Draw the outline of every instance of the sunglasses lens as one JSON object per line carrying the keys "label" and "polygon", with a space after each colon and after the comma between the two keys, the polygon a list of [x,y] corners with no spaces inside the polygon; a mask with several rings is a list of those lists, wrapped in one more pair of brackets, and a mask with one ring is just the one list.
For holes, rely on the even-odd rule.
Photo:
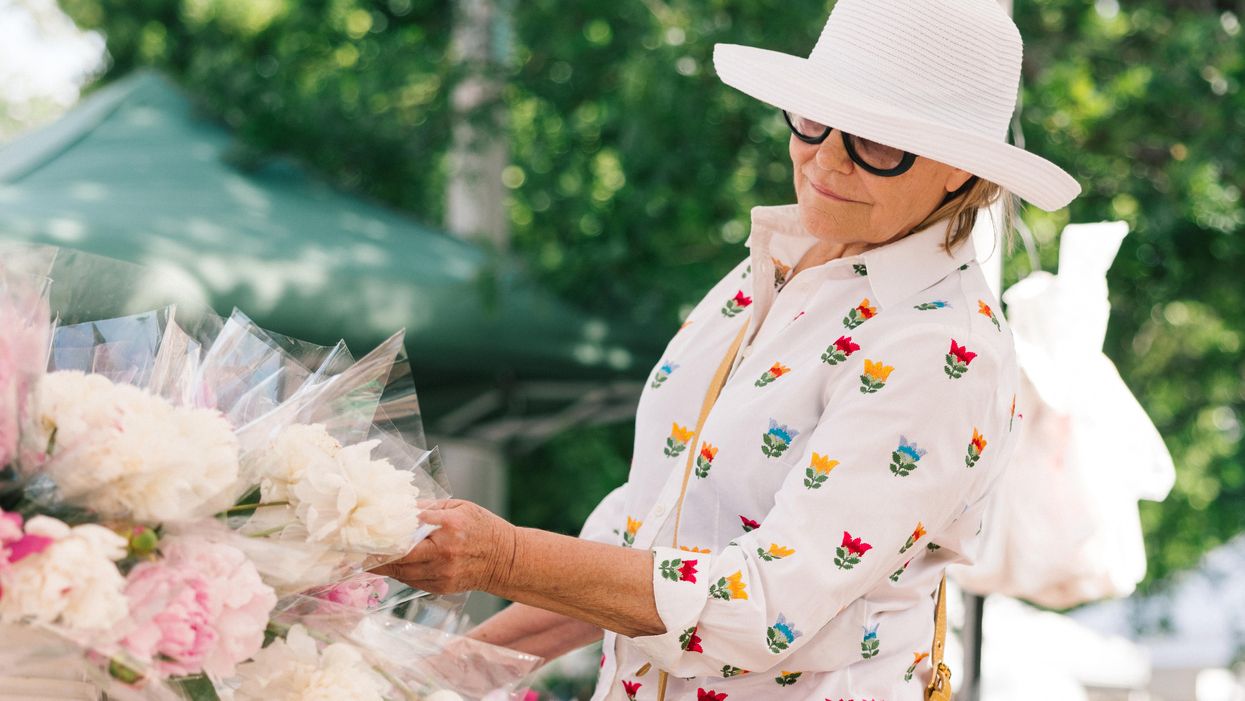
{"label": "sunglasses lens", "polygon": [[906,154],[903,150],[860,137],[851,134],[850,138],[854,148],[860,158],[871,166],[880,170],[889,170],[898,167]]}
{"label": "sunglasses lens", "polygon": [[828,129],[828,127],[813,120],[797,114],[788,112],[787,116],[792,128],[798,135],[807,139],[816,139],[821,137]]}
{"label": "sunglasses lens", "polygon": [[[902,165],[906,154],[903,150],[854,135],[847,134],[853,154],[853,158],[875,169],[883,171],[892,170]],[[815,144],[820,143],[829,132],[830,127],[807,117],[794,113],[783,111],[791,128],[803,141]]]}

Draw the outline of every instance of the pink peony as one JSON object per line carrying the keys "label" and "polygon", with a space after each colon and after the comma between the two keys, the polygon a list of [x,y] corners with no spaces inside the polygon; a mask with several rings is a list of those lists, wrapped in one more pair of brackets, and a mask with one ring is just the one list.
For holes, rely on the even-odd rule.
{"label": "pink peony", "polygon": [[53,539],[44,535],[32,534],[25,534],[23,528],[23,517],[18,513],[0,511],[0,567],[18,562],[29,556],[39,554],[45,550],[53,543]]}
{"label": "pink peony", "polygon": [[237,664],[253,656],[261,648],[270,613],[276,602],[274,591],[262,582],[254,564],[237,548],[195,537],[175,537],[162,543],[163,561],[139,565],[131,572],[126,592],[130,599],[136,624],[123,643],[128,650],[144,659],[157,659],[157,669],[166,674],[192,674],[201,670],[222,677],[231,677]]}
{"label": "pink peony", "polygon": [[5,339],[0,339],[0,467],[6,466],[15,455],[18,442],[17,367],[9,344]]}
{"label": "pink peony", "polygon": [[0,327],[3,331],[0,335],[0,468],[8,465],[16,455],[19,443],[19,422],[24,412],[31,384],[46,365],[46,353],[50,323],[46,304],[40,289],[40,281],[5,275],[4,266],[0,263]]}
{"label": "pink peony", "polygon": [[214,626],[211,587],[206,579],[193,571],[163,562],[151,562],[138,565],[127,578],[126,592],[132,616],[139,624],[121,643],[125,648],[140,659],[156,661],[156,669],[162,675],[188,675],[200,672],[208,655],[218,638]]}
{"label": "pink peony", "polygon": [[368,573],[363,573],[359,575],[329,587],[325,587],[314,592],[315,597],[344,606],[356,609],[364,609],[376,607],[388,593],[388,585],[384,577]]}

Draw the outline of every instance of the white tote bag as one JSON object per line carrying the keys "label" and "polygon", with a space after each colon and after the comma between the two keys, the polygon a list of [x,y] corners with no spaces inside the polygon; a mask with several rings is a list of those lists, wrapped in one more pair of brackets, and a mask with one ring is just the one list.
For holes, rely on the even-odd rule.
{"label": "white tote bag", "polygon": [[1175,481],[1172,459],[1159,434],[1102,349],[1109,313],[1106,274],[1128,229],[1124,222],[1068,225],[1062,233],[1058,276],[1038,270],[1003,293],[1023,376],[1017,401],[1019,444],[991,500],[975,565],[952,568],[951,575],[964,589],[978,594],[1001,593],[1053,608],[1064,608],[1094,600],[1129,595],[1145,574],[1145,553],[1137,505],[1138,499],[1163,500]]}

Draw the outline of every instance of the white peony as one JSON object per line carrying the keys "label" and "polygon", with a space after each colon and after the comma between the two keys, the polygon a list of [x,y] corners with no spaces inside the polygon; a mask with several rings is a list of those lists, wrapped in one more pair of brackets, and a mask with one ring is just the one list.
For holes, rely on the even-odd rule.
{"label": "white peony", "polygon": [[93,524],[82,525],[71,528],[61,521],[45,516],[35,516],[25,524],[26,536],[44,536],[52,541],[46,548],[0,570],[0,622],[36,622],[62,625],[77,631],[100,632],[109,630],[126,618],[128,611],[124,590],[125,580],[114,563],[126,555],[126,540],[109,529]]}
{"label": "white peony", "polygon": [[291,487],[302,479],[307,471],[320,471],[330,469],[341,449],[340,443],[329,435],[322,424],[296,424],[283,429],[266,449],[259,451],[247,461],[249,468],[258,472],[257,476],[260,481],[262,502],[284,501],[289,499]]}
{"label": "white peony", "polygon": [[[300,528],[286,529],[286,535],[305,532],[307,540],[331,545],[348,551],[381,554],[404,554],[420,524],[417,502],[420,494],[412,472],[397,468],[386,459],[373,460],[370,454],[380,442],[372,441],[343,447],[318,424],[309,426],[290,426],[255,461],[261,473],[262,501],[287,501]],[[257,515],[253,526],[258,529],[270,527],[281,516],[265,508]]]}
{"label": "white peony", "polygon": [[227,420],[217,411],[176,406],[131,384],[115,384],[103,376],[72,371],[49,373],[40,383],[33,432],[39,448],[47,446],[50,451],[43,469],[51,476],[64,500],[90,509],[106,518],[131,518],[148,523],[204,515],[228,504],[228,491],[239,478],[238,442]]}
{"label": "white peony", "polygon": [[332,643],[321,650],[302,625],[293,625],[284,640],[275,641],[255,655],[252,661],[240,665],[237,670],[241,683],[234,695],[235,701],[336,701],[342,699],[383,701],[391,686],[377,671],[366,662],[357,648],[345,643]]}
{"label": "white peony", "polygon": [[420,525],[417,501],[419,490],[413,483],[411,472],[397,469],[387,460],[372,460],[370,456],[378,442],[370,441],[343,448],[338,457],[338,470],[307,474],[294,488],[297,514],[308,530],[311,540],[336,542],[348,550],[376,553],[403,554],[412,535]]}

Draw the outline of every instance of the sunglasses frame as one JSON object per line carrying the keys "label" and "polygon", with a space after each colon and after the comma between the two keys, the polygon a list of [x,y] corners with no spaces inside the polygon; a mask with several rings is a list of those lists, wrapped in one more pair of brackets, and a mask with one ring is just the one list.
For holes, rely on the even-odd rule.
{"label": "sunglasses frame", "polygon": [[[889,169],[881,169],[871,165],[861,158],[854,145],[854,137],[840,129],[840,133],[846,150],[849,156],[854,163],[870,173],[882,177],[894,177],[902,174],[910,169],[916,160],[916,155],[904,150],[899,165]],[[794,135],[803,142],[812,145],[818,145],[824,142],[834,128],[827,126],[820,136],[808,136],[797,130],[788,111],[783,108],[782,112],[785,120]]]}

